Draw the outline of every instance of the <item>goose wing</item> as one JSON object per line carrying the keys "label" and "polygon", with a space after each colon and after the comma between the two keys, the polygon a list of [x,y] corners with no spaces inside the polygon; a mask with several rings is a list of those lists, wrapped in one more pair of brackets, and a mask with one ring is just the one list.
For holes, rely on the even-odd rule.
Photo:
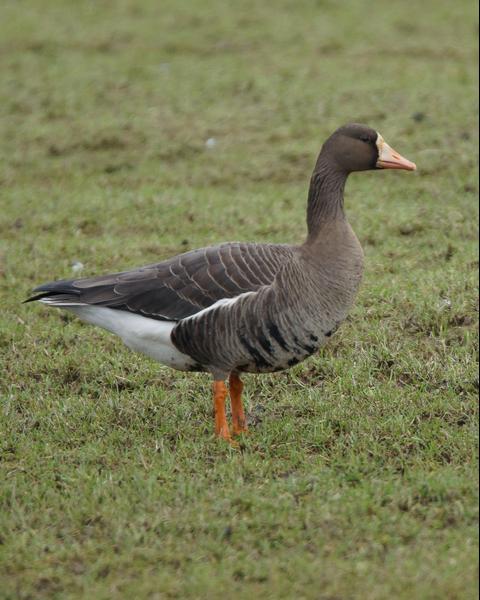
{"label": "goose wing", "polygon": [[46,303],[61,306],[80,304],[103,306],[128,311],[155,319],[177,321],[192,315],[222,299],[234,297],[272,283],[279,269],[292,255],[293,247],[285,245],[243,243],[234,242],[191,251],[161,262],[129,271],[86,279],[64,280],[44,284],[34,290],[37,294],[26,301],[42,300]]}

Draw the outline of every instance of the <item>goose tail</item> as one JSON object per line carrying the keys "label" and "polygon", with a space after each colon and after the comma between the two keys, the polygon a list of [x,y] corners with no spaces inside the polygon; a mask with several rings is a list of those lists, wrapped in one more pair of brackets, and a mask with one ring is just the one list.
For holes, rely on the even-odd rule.
{"label": "goose tail", "polygon": [[61,307],[85,305],[85,303],[80,301],[80,290],[74,287],[73,284],[75,280],[61,280],[40,285],[33,290],[34,294],[25,300],[23,303],[38,301],[48,305]]}

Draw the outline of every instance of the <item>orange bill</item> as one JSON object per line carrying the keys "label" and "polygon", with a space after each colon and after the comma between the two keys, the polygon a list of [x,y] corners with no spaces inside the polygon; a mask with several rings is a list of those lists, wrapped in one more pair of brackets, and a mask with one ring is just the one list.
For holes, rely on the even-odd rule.
{"label": "orange bill", "polygon": [[378,134],[377,143],[378,152],[379,156],[376,165],[377,168],[388,169],[400,169],[412,171],[416,170],[416,164],[402,156],[392,148],[385,142],[380,134]]}

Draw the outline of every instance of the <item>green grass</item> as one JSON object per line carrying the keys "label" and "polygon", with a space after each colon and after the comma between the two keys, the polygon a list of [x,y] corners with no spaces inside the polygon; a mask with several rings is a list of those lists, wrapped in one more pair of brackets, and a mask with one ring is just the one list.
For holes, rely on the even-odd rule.
{"label": "green grass", "polygon": [[[263,2],[47,1],[4,1],[0,9],[0,262],[1,457],[0,468],[0,598],[16,599],[218,598],[381,599],[468,599],[476,597],[477,507],[477,222],[476,15],[473,3],[430,0],[421,3],[314,0]],[[373,173],[354,175],[348,183],[346,202],[350,219],[366,251],[366,279],[350,319],[320,354],[286,373],[245,379],[251,434],[238,451],[213,439],[209,377],[174,372],[127,351],[117,339],[45,307],[20,304],[35,284],[72,275],[72,262],[82,261],[86,276],[148,264],[190,248],[228,240],[301,242],[305,234],[304,213],[308,179],[321,142],[338,126],[354,119],[380,130],[390,144],[419,165],[418,173]],[[208,137],[217,139],[213,150],[204,146]]]}

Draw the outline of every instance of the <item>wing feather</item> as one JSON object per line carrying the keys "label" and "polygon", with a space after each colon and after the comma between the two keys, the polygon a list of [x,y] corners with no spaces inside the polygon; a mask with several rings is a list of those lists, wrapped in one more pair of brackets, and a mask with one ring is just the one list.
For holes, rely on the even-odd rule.
{"label": "wing feather", "polygon": [[257,290],[261,287],[272,283],[280,267],[294,252],[294,248],[286,245],[229,243],[188,252],[159,263],[124,272],[85,279],[56,281],[37,287],[34,291],[40,294],[28,300],[48,298],[49,304],[73,302],[105,306],[137,313],[156,319],[177,321],[195,314],[222,299],[235,297],[245,292]]}

